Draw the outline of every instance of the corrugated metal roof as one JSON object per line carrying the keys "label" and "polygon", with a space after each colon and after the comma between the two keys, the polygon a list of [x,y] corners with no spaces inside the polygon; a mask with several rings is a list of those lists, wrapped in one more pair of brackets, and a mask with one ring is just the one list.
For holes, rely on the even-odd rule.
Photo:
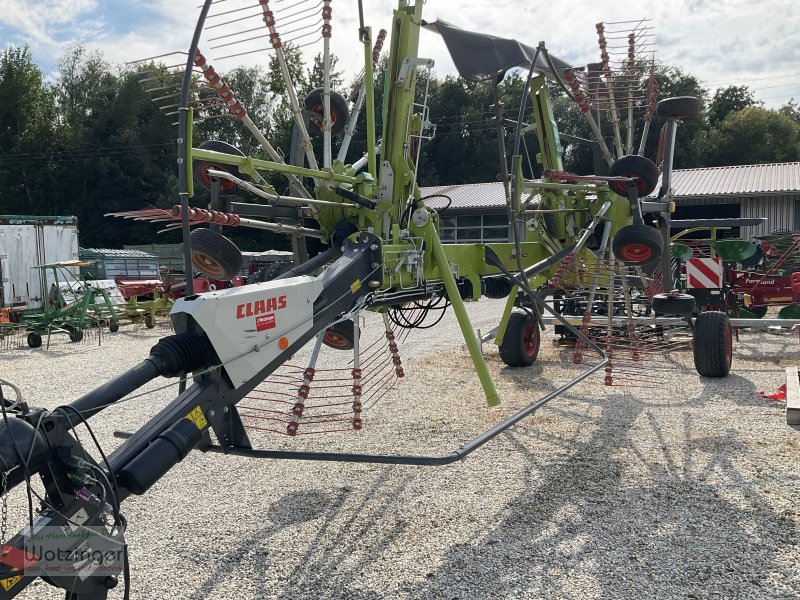
{"label": "corrugated metal roof", "polygon": [[676,197],[736,195],[765,195],[795,193],[800,193],[800,162],[728,166],[720,167],[674,170],[671,184]]}
{"label": "corrugated metal roof", "polygon": [[[731,166],[693,169],[678,169],[673,171],[672,187],[677,197],[723,196],[730,195],[752,195],[757,196],[787,194],[800,194],[800,162]],[[449,196],[452,200],[452,208],[461,209],[494,208],[506,206],[502,182],[483,183],[424,187],[420,190],[423,196],[441,194]],[[447,205],[447,200],[442,198],[433,198],[426,201],[426,205],[435,209],[441,209]]]}
{"label": "corrugated metal roof", "polygon": [[117,258],[158,258],[154,254],[138,250],[122,249],[84,248],[80,248],[80,254],[81,258],[85,257],[97,257],[99,256]]}
{"label": "corrugated metal roof", "polygon": [[77,224],[77,216],[47,216],[25,215],[0,215],[0,224],[21,225],[38,224],[61,225],[72,225]]}
{"label": "corrugated metal roof", "polygon": [[[424,197],[441,194],[450,197],[452,201],[451,208],[459,209],[476,208],[488,208],[505,207],[506,203],[502,182],[490,182],[485,183],[424,187],[419,189]],[[448,200],[444,198],[432,198],[424,202],[426,206],[436,209],[442,209],[448,205]]]}

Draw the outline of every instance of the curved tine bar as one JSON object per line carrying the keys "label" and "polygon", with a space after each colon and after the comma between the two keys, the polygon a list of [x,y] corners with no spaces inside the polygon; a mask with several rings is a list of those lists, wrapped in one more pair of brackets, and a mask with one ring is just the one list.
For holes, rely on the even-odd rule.
{"label": "curved tine bar", "polygon": [[[300,107],[296,92],[289,72],[280,37],[276,29],[273,13],[269,8],[269,0],[259,0],[263,10],[265,24],[270,32],[270,38],[286,89],[300,138],[300,142],[303,148],[310,167],[314,170],[319,170],[318,165]],[[320,187],[323,181],[315,178],[315,186]]]}

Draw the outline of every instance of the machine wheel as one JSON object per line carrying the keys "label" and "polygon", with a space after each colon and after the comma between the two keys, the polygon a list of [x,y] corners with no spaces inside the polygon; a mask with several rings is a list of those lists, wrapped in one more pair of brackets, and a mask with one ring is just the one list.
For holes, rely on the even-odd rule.
{"label": "machine wheel", "polygon": [[[236,166],[208,162],[194,161],[193,168],[194,175],[201,185],[207,189],[211,189],[214,178],[208,174],[208,169],[213,169],[227,172],[241,179],[248,179],[247,175],[241,174]],[[239,149],[229,144],[215,140],[210,140],[200,144],[197,149],[208,150],[238,156],[246,156]],[[236,193],[237,185],[229,180],[223,179],[220,182],[220,195],[232,195]]]}
{"label": "machine wheel", "polygon": [[724,313],[716,311],[707,311],[699,314],[695,322],[693,347],[694,361],[697,372],[702,376],[709,377],[724,377],[730,372],[732,358],[732,335],[729,317]]}
{"label": "machine wheel", "polygon": [[118,331],[120,326],[118,321],[114,320],[110,320],[108,326],[110,333],[114,333]]}
{"label": "machine wheel", "polygon": [[683,316],[687,316],[694,313],[696,304],[694,297],[688,294],[674,292],[672,293],[665,293],[655,294],[652,299],[652,308],[655,313],[661,314]]}
{"label": "machine wheel", "polygon": [[146,328],[150,329],[154,328],[156,324],[155,317],[151,315],[146,315],[144,318],[144,323]]}
{"label": "machine wheel", "polygon": [[659,231],[650,226],[634,224],[624,227],[617,232],[612,241],[612,246],[615,257],[628,265],[645,265],[656,261],[660,258],[663,248],[663,240]]}
{"label": "machine wheel", "polygon": [[499,347],[500,356],[504,363],[511,367],[520,367],[529,366],[535,362],[540,348],[540,330],[534,318],[525,312],[513,312],[509,319],[503,341]]}
{"label": "machine wheel", "polygon": [[66,328],[71,342],[76,342],[74,343],[80,342],[83,338],[83,332],[80,328],[73,326],[67,326]]}
{"label": "machine wheel", "polygon": [[700,102],[696,97],[688,96],[681,96],[661,100],[657,105],[656,112],[657,116],[664,119],[678,119],[691,118],[697,116],[700,111]]}
{"label": "machine wheel", "polygon": [[191,243],[191,256],[194,267],[210,279],[222,280],[226,281],[231,279],[237,275],[242,265],[243,257],[237,246],[228,238],[209,229],[194,229],[190,235]]}
{"label": "machine wheel", "polygon": [[326,330],[323,336],[323,343],[332,348],[338,350],[350,350],[354,348],[355,335],[354,330],[354,324],[352,320],[348,320],[334,324]]}
{"label": "machine wheel", "polygon": [[[613,163],[609,170],[609,176],[621,176],[634,178],[637,190],[638,197],[644,197],[651,193],[656,187],[659,175],[657,166],[647,158],[639,155],[628,155],[620,158]],[[610,181],[609,186],[614,192],[624,197],[627,197],[627,183],[618,181]]]}
{"label": "machine wheel", "polygon": [[[307,95],[304,101],[305,109],[311,113],[310,127],[309,129],[310,133],[321,136],[323,132],[322,130],[324,110],[323,88],[316,88]],[[349,118],[349,108],[346,99],[338,93],[332,91],[330,95],[330,104],[331,134],[336,135],[343,130]]]}
{"label": "machine wheel", "polygon": [[36,348],[41,347],[42,343],[42,339],[41,335],[36,332],[30,332],[27,337],[27,342],[30,348]]}

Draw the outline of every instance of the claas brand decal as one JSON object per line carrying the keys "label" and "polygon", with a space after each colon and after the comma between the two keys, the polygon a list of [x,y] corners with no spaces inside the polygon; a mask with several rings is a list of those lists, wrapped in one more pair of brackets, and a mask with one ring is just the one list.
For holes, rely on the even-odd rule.
{"label": "claas brand decal", "polygon": [[237,305],[236,312],[236,318],[241,319],[256,316],[256,331],[262,331],[276,327],[276,322],[275,311],[286,308],[287,304],[285,295],[273,297]]}

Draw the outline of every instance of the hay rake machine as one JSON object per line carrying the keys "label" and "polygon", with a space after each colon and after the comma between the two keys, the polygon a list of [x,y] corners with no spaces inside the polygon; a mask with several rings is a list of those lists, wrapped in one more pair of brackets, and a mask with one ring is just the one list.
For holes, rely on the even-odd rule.
{"label": "hay rake machine", "polygon": [[[65,589],[70,600],[106,598],[121,573],[129,589],[121,501],[144,493],[193,449],[248,457],[434,466],[456,462],[607,365],[618,344],[642,333],[628,324],[596,334],[592,306],[601,300],[615,319],[633,319],[631,281],[636,278],[656,311],[688,315],[685,297],[654,291],[653,274],[667,254],[663,224],[669,221],[671,150],[678,121],[698,108],[694,98],[662,101],[657,112],[666,119],[662,192],[656,202],[642,199],[656,187],[657,167],[641,155],[610,157],[609,176],[582,178],[562,172],[559,138],[551,110],[546,78],[567,85],[569,65],[550,54],[543,43],[535,47],[422,19],[423,0],[400,0],[389,29],[390,47],[381,120],[374,105],[373,66],[377,47],[359,9],[365,69],[360,86],[345,101],[330,86],[331,2],[323,0],[315,25],[295,33],[323,41],[324,84],[300,103],[287,67],[281,34],[306,25],[305,2],[281,12],[278,0],[251,5],[205,0],[188,54],[177,100],[180,203],[172,212],[124,215],[181,223],[187,274],[194,268],[214,279],[228,280],[238,271],[242,254],[218,228],[248,225],[291,234],[298,264],[267,281],[197,294],[190,292],[175,302],[171,315],[176,334],[162,338],[140,364],[73,402],[50,411],[28,406],[20,396],[4,402],[0,433],[3,492],[40,474],[44,484],[43,510],[0,548],[0,599],[12,598],[39,576]],[[500,401],[463,303],[483,296],[508,299],[495,337],[503,360],[510,366],[530,365],[536,358],[544,318],[553,319],[577,339],[584,371],[446,455],[361,454],[253,447],[254,431],[269,430],[294,436],[313,432],[363,429],[365,408],[379,400],[403,373],[397,340],[410,330],[434,324],[448,305],[455,314],[489,406]],[[439,214],[427,207],[416,182],[420,146],[435,133],[427,107],[427,89],[417,90],[418,71],[434,64],[417,53],[422,28],[442,35],[462,76],[491,83],[496,100],[503,73],[517,67],[529,68],[511,160],[507,160],[500,102],[496,102],[501,177],[507,192],[511,242],[443,245],[439,237]],[[227,57],[260,43],[250,25],[261,28],[280,69],[295,125],[293,148],[287,161],[246,118],[247,111],[197,46],[210,29]],[[158,377],[178,378],[178,396],[116,449],[98,462],[83,448],[71,430]],[[192,144],[193,120],[224,116],[234,119],[254,135],[268,159],[248,155],[218,140]],[[529,100],[546,175],[540,182],[523,178],[520,142]],[[208,211],[189,207],[194,178],[211,190],[212,203],[241,190],[257,200]],[[586,304],[587,321],[576,327],[544,299],[565,294]],[[347,164],[347,149],[361,104],[366,113],[367,154]],[[352,360],[334,370],[316,369],[322,345],[353,350]],[[40,533],[48,534],[69,563],[54,565],[34,546]],[[303,256],[307,236],[319,237],[329,247],[309,260]],[[362,318],[380,323],[378,342],[361,341]],[[309,364],[291,367],[289,360],[312,341]],[[268,181],[284,176],[290,192],[281,195]],[[726,359],[717,336],[709,352],[720,363]],[[318,164],[310,135],[322,137],[322,162]],[[343,142],[334,160],[332,142],[339,126]],[[644,215],[656,215],[660,229],[646,225]],[[305,227],[302,218],[312,215],[318,226]],[[157,88],[171,86],[156,72]],[[614,315],[620,292],[623,313]],[[728,321],[714,321],[723,334]],[[211,227],[189,229],[201,221]]]}

